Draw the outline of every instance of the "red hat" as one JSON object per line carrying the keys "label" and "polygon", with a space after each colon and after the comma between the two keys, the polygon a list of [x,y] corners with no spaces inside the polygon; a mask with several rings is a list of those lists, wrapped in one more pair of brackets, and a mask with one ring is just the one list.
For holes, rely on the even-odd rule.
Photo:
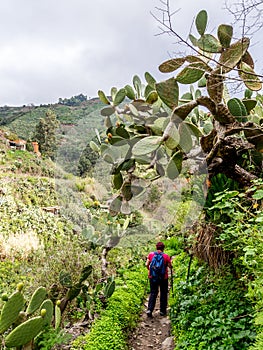
{"label": "red hat", "polygon": [[156,245],[157,250],[163,250],[165,247],[164,243],[162,242],[158,242]]}

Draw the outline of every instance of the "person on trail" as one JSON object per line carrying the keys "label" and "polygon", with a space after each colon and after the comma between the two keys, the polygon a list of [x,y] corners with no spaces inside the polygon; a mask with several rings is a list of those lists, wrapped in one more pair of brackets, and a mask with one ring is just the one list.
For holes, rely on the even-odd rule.
{"label": "person on trail", "polygon": [[163,242],[157,242],[156,247],[157,251],[153,252],[150,252],[147,258],[146,266],[149,271],[148,275],[150,283],[150,295],[148,304],[148,308],[146,313],[148,317],[152,317],[152,313],[155,307],[156,301],[158,294],[160,288],[160,315],[165,316],[167,312],[168,287],[168,266],[172,270],[171,258],[163,252],[165,247]]}

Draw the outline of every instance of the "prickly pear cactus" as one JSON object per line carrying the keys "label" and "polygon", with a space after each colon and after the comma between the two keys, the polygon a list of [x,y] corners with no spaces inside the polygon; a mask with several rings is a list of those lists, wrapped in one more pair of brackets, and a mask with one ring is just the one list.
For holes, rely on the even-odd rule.
{"label": "prickly pear cactus", "polygon": [[27,314],[30,315],[32,314],[38,309],[45,299],[47,295],[47,291],[46,288],[40,286],[40,287],[36,289],[32,296],[30,300],[27,308],[26,311]]}
{"label": "prickly pear cactus", "polygon": [[10,348],[11,347],[18,347],[26,344],[33,339],[44,329],[45,323],[44,319],[41,315],[36,317],[32,318],[21,324],[8,334],[6,338],[5,339],[5,343],[6,347]]}
{"label": "prickly pear cactus", "polygon": [[23,296],[20,291],[16,291],[11,295],[5,303],[1,312],[0,325],[0,334],[4,333],[17,319],[19,315],[20,312],[24,309],[25,301]]}

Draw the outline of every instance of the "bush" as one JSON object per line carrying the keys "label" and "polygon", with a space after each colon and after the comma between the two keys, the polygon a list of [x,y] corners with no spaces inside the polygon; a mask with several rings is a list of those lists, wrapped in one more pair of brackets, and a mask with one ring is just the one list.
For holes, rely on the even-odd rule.
{"label": "bush", "polygon": [[140,314],[142,302],[145,295],[147,276],[147,271],[144,266],[137,271],[127,271],[124,275],[124,280],[117,280],[118,284],[114,293],[109,300],[107,308],[102,314],[100,318],[93,325],[90,332],[86,335],[78,338],[73,342],[71,349],[74,350],[126,350],[127,348],[126,339],[129,331],[135,326]]}

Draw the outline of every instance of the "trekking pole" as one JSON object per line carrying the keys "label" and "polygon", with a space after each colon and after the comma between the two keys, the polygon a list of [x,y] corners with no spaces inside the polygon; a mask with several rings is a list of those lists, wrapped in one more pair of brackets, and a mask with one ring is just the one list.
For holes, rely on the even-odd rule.
{"label": "trekking pole", "polygon": [[171,284],[172,296],[174,297],[173,283],[173,270],[171,267]]}

